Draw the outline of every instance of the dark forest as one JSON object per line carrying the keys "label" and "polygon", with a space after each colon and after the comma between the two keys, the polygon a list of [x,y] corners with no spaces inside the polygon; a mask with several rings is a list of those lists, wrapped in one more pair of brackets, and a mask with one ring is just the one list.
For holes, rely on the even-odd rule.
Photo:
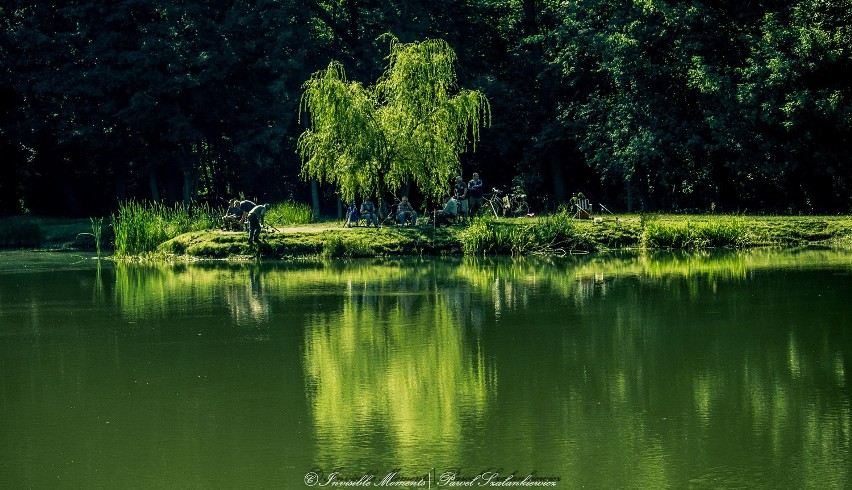
{"label": "dark forest", "polygon": [[[72,0],[60,2],[4,2],[0,9],[0,215],[31,214],[66,216],[102,215],[115,211],[120,201],[207,202],[218,206],[234,196],[310,202],[312,185],[301,178],[296,142],[308,124],[299,107],[305,81],[335,60],[344,66],[349,79],[367,84],[381,75],[388,50],[386,32],[405,42],[442,39],[457,52],[458,85],[483,92],[490,102],[492,119],[475,148],[461,155],[465,179],[476,170],[490,186],[509,186],[514,178],[523,182],[537,209],[552,209],[579,190],[616,211],[706,211],[784,213],[848,213],[852,208],[852,2],[845,0],[688,1],[414,0],[195,1],[191,0]],[[324,214],[337,213],[334,187],[319,185]]]}

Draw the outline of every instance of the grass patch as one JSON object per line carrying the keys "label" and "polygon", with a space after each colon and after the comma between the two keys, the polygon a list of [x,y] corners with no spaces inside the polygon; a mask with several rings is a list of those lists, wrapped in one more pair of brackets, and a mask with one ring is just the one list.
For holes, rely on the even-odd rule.
{"label": "grass patch", "polygon": [[274,226],[285,226],[299,224],[307,224],[315,222],[313,211],[309,205],[288,201],[271,205],[265,216],[265,223]]}
{"label": "grass patch", "polygon": [[468,227],[461,230],[457,235],[462,250],[466,255],[493,254],[524,255],[533,254],[565,254],[580,250],[584,251],[597,250],[597,246],[586,231],[577,226],[577,220],[573,219],[571,213],[562,210],[556,213],[534,219],[522,218],[497,220],[489,216],[485,216],[474,219]]}
{"label": "grass patch", "polygon": [[184,233],[212,228],[216,225],[219,213],[206,205],[199,205],[188,207],[178,203],[171,207],[158,203],[143,203],[131,201],[120,203],[118,214],[111,217],[115,240],[115,255],[120,256],[140,255],[153,252],[164,242]]}
{"label": "grass patch", "polygon": [[641,245],[646,248],[663,248],[696,249],[715,247],[735,247],[745,245],[746,227],[745,220],[738,216],[714,216],[703,218],[693,218],[682,220],[660,220],[655,217],[641,216],[643,231],[641,237]]}
{"label": "grass patch", "polygon": [[621,215],[601,221],[575,219],[565,211],[533,218],[497,219],[486,217],[471,220],[467,226],[408,228],[393,227],[378,229],[359,227],[344,229],[337,222],[289,226],[287,230],[262,234],[259,247],[248,247],[246,234],[220,231],[199,231],[178,236],[165,242],[158,250],[162,253],[212,258],[241,257],[287,258],[308,256],[334,258],[464,254],[471,255],[520,255],[549,254],[554,255],[622,248],[659,248],[698,249],[714,247],[741,248],[766,245],[798,245],[823,240],[840,247],[852,244],[852,217],[758,217],[718,215]]}

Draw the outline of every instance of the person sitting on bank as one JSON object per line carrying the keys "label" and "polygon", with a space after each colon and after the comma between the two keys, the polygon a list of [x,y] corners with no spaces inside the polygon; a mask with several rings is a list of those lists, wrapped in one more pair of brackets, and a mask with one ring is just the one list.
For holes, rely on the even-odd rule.
{"label": "person sitting on bank", "polygon": [[367,197],[363,202],[361,206],[360,211],[361,216],[365,218],[366,226],[369,227],[371,222],[377,229],[378,223],[375,206],[372,201]]}
{"label": "person sitting on bank", "polygon": [[357,206],[354,197],[350,202],[348,206],[346,211],[346,215],[347,219],[345,223],[345,227],[349,228],[353,223],[357,225],[357,223],[360,218]]}
{"label": "person sitting on bank", "polygon": [[226,230],[232,230],[239,229],[239,221],[242,215],[242,212],[239,206],[239,201],[235,199],[230,201],[228,209],[223,217],[224,226]]}
{"label": "person sitting on bank", "polygon": [[468,204],[468,186],[464,182],[462,177],[460,175],[456,177],[454,198],[458,206],[458,215],[462,217],[467,216],[469,207]]}
{"label": "person sitting on bank", "polygon": [[249,222],[249,237],[248,244],[250,245],[255,242],[259,242],[259,238],[264,221],[264,218],[268,208],[268,204],[257,205],[247,214]]}
{"label": "person sitting on bank", "polygon": [[436,228],[449,223],[457,217],[458,213],[458,202],[453,198],[448,195],[445,199],[445,205],[443,209],[435,213],[435,221],[434,223]]}
{"label": "person sitting on bank", "polygon": [[405,225],[406,222],[410,220],[411,226],[416,226],[417,214],[413,207],[409,202],[407,196],[403,196],[397,210],[397,222],[401,225]]}
{"label": "person sitting on bank", "polygon": [[478,211],[483,206],[483,183],[477,172],[473,172],[472,179],[468,182],[469,212],[472,215]]}

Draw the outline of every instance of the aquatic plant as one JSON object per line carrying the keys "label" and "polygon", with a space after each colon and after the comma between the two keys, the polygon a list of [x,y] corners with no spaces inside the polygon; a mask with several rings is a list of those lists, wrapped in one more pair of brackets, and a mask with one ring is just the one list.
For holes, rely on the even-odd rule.
{"label": "aquatic plant", "polygon": [[171,207],[160,203],[142,203],[133,201],[119,203],[118,214],[112,217],[115,240],[115,252],[117,256],[137,255],[155,251],[160,244],[183,233],[208,229],[214,227],[217,221],[218,214],[205,204],[188,206],[178,203]]}
{"label": "aquatic plant", "polygon": [[309,205],[302,203],[297,203],[289,200],[281,203],[271,205],[266,214],[265,223],[274,226],[280,226],[298,224],[307,224],[315,221],[313,211]]}
{"label": "aquatic plant", "polygon": [[642,246],[653,248],[661,247],[666,248],[696,249],[711,247],[732,247],[742,245],[746,232],[745,220],[738,216],[713,216],[702,219],[693,219],[682,221],[667,221],[655,219],[645,221],[641,239]]}
{"label": "aquatic plant", "polygon": [[496,220],[488,216],[474,219],[469,227],[459,232],[458,237],[464,253],[468,255],[485,254],[508,254],[515,255],[538,254],[567,254],[579,248],[586,250],[594,247],[589,238],[575,226],[575,221],[569,212],[562,210],[556,213],[531,220],[520,218],[516,220]]}
{"label": "aquatic plant", "polygon": [[99,259],[101,256],[102,236],[103,218],[90,218],[91,225],[92,231],[92,236],[94,237],[97,256]]}

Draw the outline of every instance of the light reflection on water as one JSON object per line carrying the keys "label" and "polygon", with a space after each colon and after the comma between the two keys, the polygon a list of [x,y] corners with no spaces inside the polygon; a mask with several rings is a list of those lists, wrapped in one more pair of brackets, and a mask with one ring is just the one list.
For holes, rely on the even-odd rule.
{"label": "light reflection on water", "polygon": [[106,265],[30,262],[0,256],[0,404],[3,408],[0,483],[5,487],[38,487],[57,481],[73,486],[234,486],[302,488],[307,471],[386,474],[397,467],[409,476],[455,468],[469,476],[487,469],[561,477],[564,488],[731,486],[842,487],[849,483],[850,451],[849,357],[852,349],[848,295],[852,260],[847,252],[827,250],[758,251],[709,254],[662,253],[555,260],[451,259],[221,265]]}

